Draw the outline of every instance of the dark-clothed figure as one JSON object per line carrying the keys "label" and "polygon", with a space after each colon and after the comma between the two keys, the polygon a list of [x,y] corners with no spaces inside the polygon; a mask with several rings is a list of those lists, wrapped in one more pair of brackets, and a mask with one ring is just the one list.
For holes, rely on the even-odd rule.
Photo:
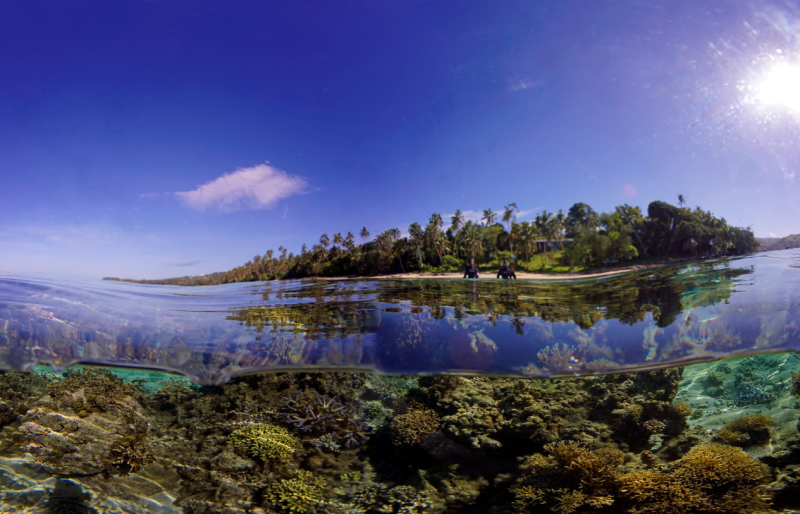
{"label": "dark-clothed figure", "polygon": [[464,278],[475,279],[479,279],[479,269],[475,266],[474,259],[471,259],[469,266],[465,269]]}
{"label": "dark-clothed figure", "polygon": [[509,266],[508,260],[504,260],[503,265],[498,272],[497,278],[510,279],[512,278],[515,279],[517,278],[514,271],[512,267]]}

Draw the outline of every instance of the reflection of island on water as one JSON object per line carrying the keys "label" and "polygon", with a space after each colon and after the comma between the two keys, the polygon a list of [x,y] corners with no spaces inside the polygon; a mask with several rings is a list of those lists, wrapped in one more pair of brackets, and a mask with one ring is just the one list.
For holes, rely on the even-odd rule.
{"label": "reflection of island on water", "polygon": [[0,287],[14,292],[0,310],[0,367],[21,369],[39,363],[61,366],[82,362],[175,370],[199,381],[213,383],[247,371],[290,369],[359,369],[408,374],[453,372],[539,376],[564,373],[590,373],[658,366],[725,356],[734,353],[798,346],[798,278],[785,260],[749,258],[659,268],[609,277],[572,281],[359,280],[345,281],[290,281],[193,289],[115,284],[100,290],[53,283],[0,282]]}

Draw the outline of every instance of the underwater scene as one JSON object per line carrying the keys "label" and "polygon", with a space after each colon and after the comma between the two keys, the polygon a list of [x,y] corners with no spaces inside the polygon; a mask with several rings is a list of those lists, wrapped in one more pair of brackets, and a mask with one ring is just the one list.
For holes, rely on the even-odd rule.
{"label": "underwater scene", "polygon": [[306,280],[188,288],[11,276],[0,279],[0,512],[371,513],[707,513],[798,512],[800,501],[800,251],[792,250],[655,268],[584,280],[496,282],[436,279]]}

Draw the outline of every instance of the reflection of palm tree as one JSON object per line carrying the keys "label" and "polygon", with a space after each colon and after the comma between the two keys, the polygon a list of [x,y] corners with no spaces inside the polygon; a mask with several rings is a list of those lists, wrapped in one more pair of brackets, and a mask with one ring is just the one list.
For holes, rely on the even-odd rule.
{"label": "reflection of palm tree", "polygon": [[685,200],[685,198],[683,194],[679,194],[678,197],[678,202],[681,207],[686,203]]}
{"label": "reflection of palm tree", "polygon": [[524,318],[517,316],[513,316],[511,319],[511,323],[517,334],[521,336],[524,335],[523,329],[525,322]]}
{"label": "reflection of palm tree", "polygon": [[482,218],[485,222],[485,226],[488,227],[494,224],[496,221],[497,214],[490,209],[485,209],[483,212],[483,218]]}

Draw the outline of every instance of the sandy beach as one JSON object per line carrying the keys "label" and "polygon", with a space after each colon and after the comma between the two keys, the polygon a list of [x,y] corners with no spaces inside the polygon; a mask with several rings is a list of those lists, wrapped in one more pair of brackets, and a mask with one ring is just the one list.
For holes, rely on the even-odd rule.
{"label": "sandy beach", "polygon": [[[616,275],[632,271],[662,266],[664,264],[648,264],[646,265],[637,265],[622,267],[601,271],[570,273],[546,273],[516,272],[517,280],[559,280],[582,279]],[[463,272],[429,273],[415,273],[403,273],[370,277],[347,276],[335,277],[325,277],[319,279],[326,280],[338,280],[358,278],[383,279],[422,279],[426,278],[447,279],[463,279]],[[504,280],[496,278],[498,272],[485,271],[481,271],[479,280]]]}

